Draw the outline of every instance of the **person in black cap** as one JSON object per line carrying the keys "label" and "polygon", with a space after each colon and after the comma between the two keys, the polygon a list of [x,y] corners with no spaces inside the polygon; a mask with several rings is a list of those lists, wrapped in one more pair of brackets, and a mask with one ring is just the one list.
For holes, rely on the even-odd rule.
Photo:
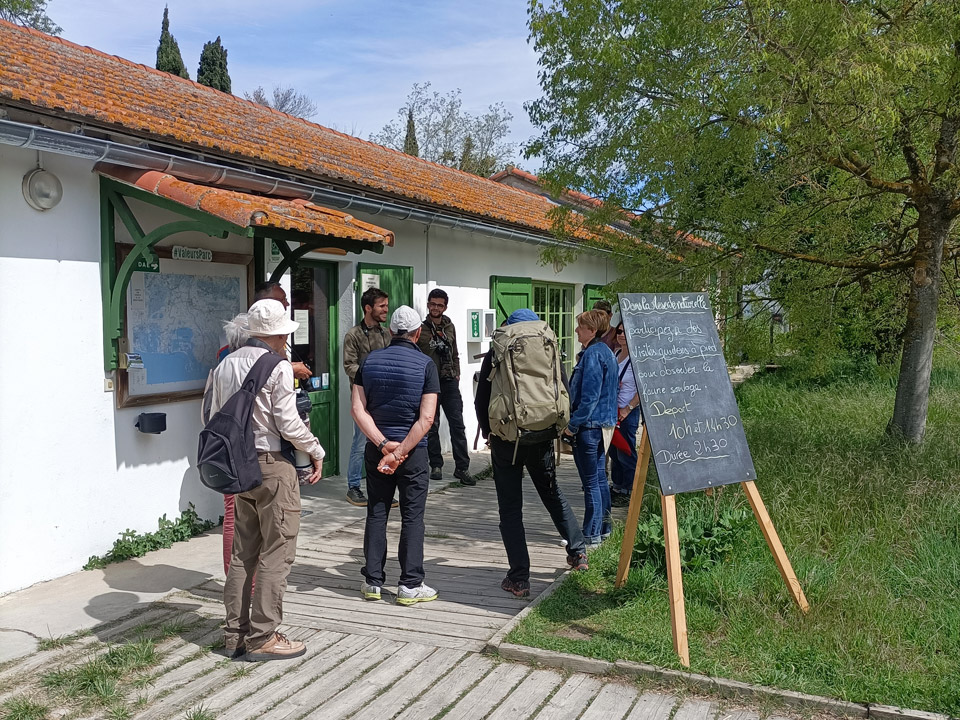
{"label": "person in black cap", "polygon": [[[585,540],[578,522],[557,481],[553,441],[546,439],[526,444],[508,442],[491,433],[489,410],[492,385],[489,380],[492,368],[492,349],[484,357],[481,367],[475,405],[479,425],[484,438],[489,438],[494,480],[497,492],[501,535],[510,568],[501,585],[502,589],[518,597],[527,597],[530,591],[530,563],[523,522],[523,468],[527,471],[558,532],[566,543],[567,563],[574,570],[580,571],[588,569]],[[520,309],[511,314],[506,322],[507,326],[522,322],[537,322],[540,318],[530,309]]]}

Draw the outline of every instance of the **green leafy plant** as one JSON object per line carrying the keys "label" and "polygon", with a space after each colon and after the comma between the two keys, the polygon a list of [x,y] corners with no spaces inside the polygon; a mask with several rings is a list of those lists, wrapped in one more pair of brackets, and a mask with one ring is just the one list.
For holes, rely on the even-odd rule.
{"label": "green leafy plant", "polygon": [[[744,507],[729,507],[712,511],[707,503],[701,503],[684,508],[678,520],[678,530],[681,564],[684,573],[706,570],[722,562],[733,549],[735,540],[745,528],[750,516]],[[654,567],[662,575],[666,569],[663,524],[661,515],[650,513],[638,526],[633,553],[634,562]]]}
{"label": "green leafy plant", "polygon": [[103,556],[91,556],[84,566],[85,570],[102,568],[111,563],[142,556],[153,550],[170,547],[174,542],[185,541],[214,527],[214,523],[200,518],[195,510],[194,506],[191,502],[178,519],[170,520],[164,515],[158,519],[158,532],[139,534],[127,528],[114,543],[113,548]]}

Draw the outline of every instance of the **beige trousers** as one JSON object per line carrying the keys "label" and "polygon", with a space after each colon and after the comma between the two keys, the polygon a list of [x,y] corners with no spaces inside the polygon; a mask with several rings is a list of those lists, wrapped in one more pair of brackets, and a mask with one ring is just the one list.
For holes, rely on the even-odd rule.
{"label": "beige trousers", "polygon": [[[290,570],[295,558],[301,506],[296,468],[278,453],[263,453],[259,457],[263,480],[258,488],[235,496],[235,532],[230,565],[224,588],[224,601],[226,614],[225,637],[236,636],[238,641],[245,642],[248,651],[256,650],[268,640],[282,621],[282,600]],[[256,574],[256,593],[250,592]]]}

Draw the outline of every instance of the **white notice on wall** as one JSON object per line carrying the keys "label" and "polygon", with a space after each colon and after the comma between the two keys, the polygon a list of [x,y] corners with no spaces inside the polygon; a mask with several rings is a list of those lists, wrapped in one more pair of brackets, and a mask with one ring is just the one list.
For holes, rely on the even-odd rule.
{"label": "white notice on wall", "polygon": [[300,324],[294,334],[294,344],[309,344],[309,310],[303,309],[294,309],[294,321]]}
{"label": "white notice on wall", "polygon": [[361,292],[371,288],[380,288],[380,278],[379,274],[375,274],[361,273]]}

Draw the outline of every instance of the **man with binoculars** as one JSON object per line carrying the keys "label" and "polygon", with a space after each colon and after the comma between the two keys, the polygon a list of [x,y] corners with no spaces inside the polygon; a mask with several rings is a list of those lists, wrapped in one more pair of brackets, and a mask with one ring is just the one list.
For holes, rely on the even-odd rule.
{"label": "man with binoculars", "polygon": [[[448,304],[448,294],[437,287],[428,294],[428,316],[423,322],[418,345],[423,353],[430,357],[437,366],[440,379],[439,405],[448,421],[455,467],[454,477],[462,484],[472,486],[476,484],[476,480],[469,474],[469,457],[463,417],[463,402],[459,387],[460,375],[460,363],[453,322],[444,314]],[[434,423],[428,435],[428,452],[431,469],[430,480],[442,480],[443,461],[439,436],[439,412],[437,412]]]}

